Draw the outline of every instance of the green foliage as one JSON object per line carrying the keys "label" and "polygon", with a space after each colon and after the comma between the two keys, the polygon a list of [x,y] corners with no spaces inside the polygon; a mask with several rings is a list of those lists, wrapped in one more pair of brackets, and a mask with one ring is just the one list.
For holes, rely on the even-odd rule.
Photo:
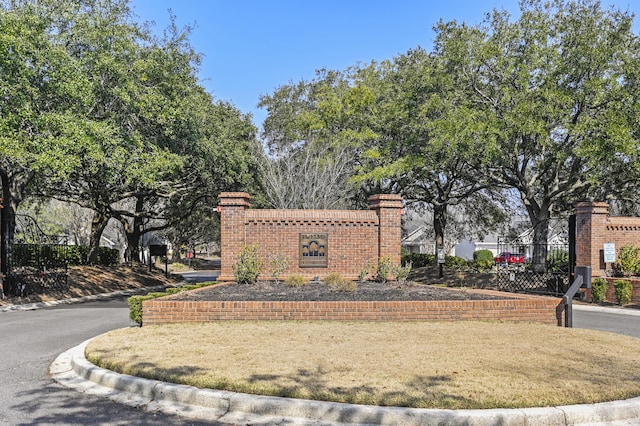
{"label": "green foliage", "polygon": [[245,245],[238,256],[238,260],[233,266],[233,272],[237,283],[242,284],[254,284],[257,280],[261,272],[262,262],[259,256],[257,244],[249,246]]}
{"label": "green foliage", "polygon": [[277,284],[279,282],[279,278],[286,270],[289,264],[290,259],[280,251],[277,254],[273,255],[269,261],[269,264],[272,277]]}
{"label": "green foliage", "polygon": [[472,267],[479,271],[486,271],[490,269],[494,266],[494,256],[491,250],[483,249],[482,250],[478,250],[474,252],[473,256]]}
{"label": "green foliage", "polygon": [[285,283],[290,287],[300,287],[306,285],[308,281],[305,277],[299,274],[292,274],[285,279]]}
{"label": "green foliage", "polygon": [[389,256],[384,256],[378,259],[378,265],[376,271],[378,280],[383,283],[387,282],[389,277],[393,271],[394,266],[392,261]]}
{"label": "green foliage", "polygon": [[640,275],[640,248],[631,244],[630,245],[621,246],[618,256],[618,261],[616,265],[618,270],[621,270],[624,276],[635,276]]}
{"label": "green foliage", "polygon": [[146,300],[155,299],[153,298],[161,297],[165,295],[164,293],[151,293],[141,296],[132,296],[127,299],[130,311],[129,314],[130,319],[140,325],[142,325],[143,314],[142,307],[142,302]]}
{"label": "green foliage", "polygon": [[168,288],[163,292],[152,292],[145,295],[130,296],[127,301],[130,309],[129,315],[130,319],[140,325],[142,325],[143,319],[143,315],[142,304],[144,301],[165,296],[208,286],[215,284],[214,282],[204,282],[195,284]]}
{"label": "green foliage", "polygon": [[631,282],[626,280],[615,280],[613,283],[614,288],[616,297],[618,304],[623,305],[630,303],[632,299],[632,292],[633,288]]}
{"label": "green foliage", "polygon": [[358,282],[363,283],[366,279],[375,269],[372,263],[368,260],[364,266],[363,266],[359,272],[358,277]]}
{"label": "green foliage", "polygon": [[394,266],[392,273],[394,277],[398,282],[402,284],[406,283],[408,277],[410,273],[412,268],[412,264],[410,262],[403,265],[398,265]]}
{"label": "green foliage", "polygon": [[414,268],[427,266],[435,264],[436,258],[434,254],[425,254],[413,253],[401,257],[401,265],[405,265],[411,263]]}
{"label": "green foliage", "polygon": [[473,260],[480,261],[489,261],[493,262],[494,258],[493,254],[490,250],[486,249],[482,249],[480,250],[476,250],[473,254]]}
{"label": "green foliage", "polygon": [[466,269],[468,265],[466,260],[460,257],[447,255],[446,257],[445,255],[445,267],[449,268],[450,269],[459,271],[464,270]]}
{"label": "green foliage", "polygon": [[569,272],[569,255],[568,251],[561,249],[555,248],[547,254],[546,262],[547,266],[547,270],[550,272]]}
{"label": "green foliage", "polygon": [[606,299],[607,283],[606,279],[602,278],[597,278],[592,281],[592,301],[595,303],[603,303]]}
{"label": "green foliage", "polygon": [[325,277],[323,281],[328,286],[333,290],[337,291],[346,292],[355,292],[357,289],[357,283],[351,280],[349,280],[343,277],[338,273],[331,273]]}

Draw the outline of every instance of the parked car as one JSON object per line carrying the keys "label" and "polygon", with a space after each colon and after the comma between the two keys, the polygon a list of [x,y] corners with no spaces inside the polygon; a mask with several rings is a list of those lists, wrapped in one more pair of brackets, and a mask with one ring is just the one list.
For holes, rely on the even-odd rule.
{"label": "parked car", "polygon": [[494,259],[496,264],[524,264],[526,259],[524,254],[521,253],[503,252]]}

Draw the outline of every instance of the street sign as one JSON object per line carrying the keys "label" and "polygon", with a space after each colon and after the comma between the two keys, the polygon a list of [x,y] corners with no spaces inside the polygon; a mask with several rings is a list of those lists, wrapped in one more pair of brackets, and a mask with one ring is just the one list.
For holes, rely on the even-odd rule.
{"label": "street sign", "polygon": [[613,243],[605,243],[604,246],[604,262],[607,263],[615,263],[616,261],[616,255],[615,244]]}

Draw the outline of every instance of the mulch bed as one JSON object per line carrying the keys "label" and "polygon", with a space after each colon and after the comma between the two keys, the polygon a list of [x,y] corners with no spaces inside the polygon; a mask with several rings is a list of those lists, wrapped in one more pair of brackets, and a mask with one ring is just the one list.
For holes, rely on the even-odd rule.
{"label": "mulch bed", "polygon": [[208,287],[175,295],[173,300],[196,301],[408,301],[417,300],[421,301],[484,300],[497,300],[512,299],[507,295],[494,295],[466,289],[450,289],[415,283],[405,283],[389,282],[385,283],[369,282],[358,283],[357,290],[353,291],[338,291],[321,282],[312,282],[300,287],[291,287],[282,282],[265,281],[254,284],[227,284]]}

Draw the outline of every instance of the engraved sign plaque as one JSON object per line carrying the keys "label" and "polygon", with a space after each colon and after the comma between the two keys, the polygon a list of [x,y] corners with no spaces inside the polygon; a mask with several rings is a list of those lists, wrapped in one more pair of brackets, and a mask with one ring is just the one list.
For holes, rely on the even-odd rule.
{"label": "engraved sign plaque", "polygon": [[328,235],[324,233],[314,233],[310,234],[299,234],[299,267],[328,267]]}

